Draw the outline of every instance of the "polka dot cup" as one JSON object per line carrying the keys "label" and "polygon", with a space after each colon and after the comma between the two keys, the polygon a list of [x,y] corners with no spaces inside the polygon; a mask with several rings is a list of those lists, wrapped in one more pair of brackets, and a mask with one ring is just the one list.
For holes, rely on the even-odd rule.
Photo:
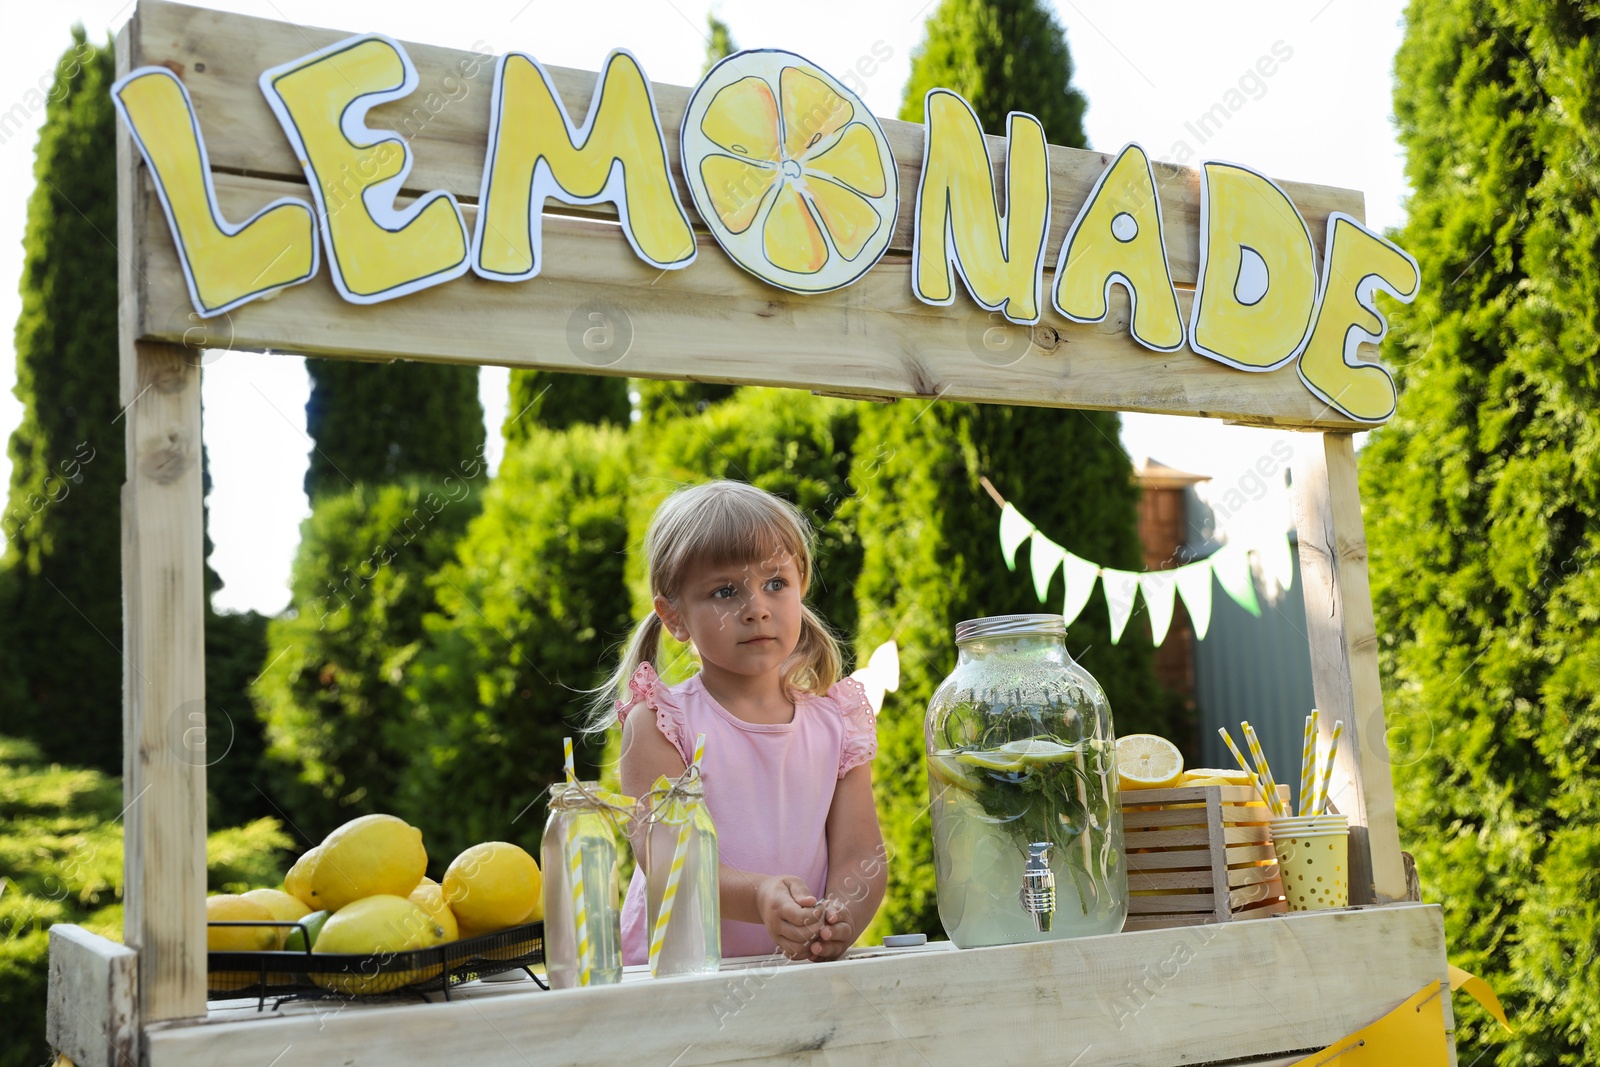
{"label": "polka dot cup", "polygon": [[1317,817],[1292,817],[1270,821],[1274,848],[1278,857],[1286,900],[1290,911],[1312,911],[1348,906],[1348,825],[1341,817],[1331,826],[1327,816]]}

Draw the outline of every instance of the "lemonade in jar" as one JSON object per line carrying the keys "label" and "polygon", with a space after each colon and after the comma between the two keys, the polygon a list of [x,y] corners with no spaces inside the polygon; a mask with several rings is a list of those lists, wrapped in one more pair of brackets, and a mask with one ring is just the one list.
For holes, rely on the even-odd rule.
{"label": "lemonade in jar", "polygon": [[1118,932],[1127,914],[1128,893],[1111,712],[1101,686],[1066,652],[1064,619],[1059,615],[1035,614],[970,619],[957,625],[958,664],[932,696],[926,718],[926,749],[939,911],[946,934],[960,948]]}

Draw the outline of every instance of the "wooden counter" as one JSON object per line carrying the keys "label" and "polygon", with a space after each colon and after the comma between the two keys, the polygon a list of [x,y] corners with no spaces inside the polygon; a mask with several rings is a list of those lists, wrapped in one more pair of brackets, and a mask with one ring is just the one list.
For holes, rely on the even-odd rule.
{"label": "wooden counter", "polygon": [[1427,984],[1447,981],[1442,918],[1437,906],[1411,904],[1300,914],[1245,922],[962,951],[940,942],[918,950],[863,953],[831,965],[747,962],[714,976],[633,982],[585,990],[542,992],[530,983],[471,985],[449,1003],[367,1006],[358,1000],[299,1004],[257,1014],[252,1006],[219,1008],[207,1019],[147,1025],[145,1062],[151,1067],[176,1067],[470,1064],[474,1067],[581,1064],[686,1067],[703,1064],[778,1063],[985,1067],[1007,1063],[1094,1067],[1227,1063],[1287,1064],[1379,1018]]}

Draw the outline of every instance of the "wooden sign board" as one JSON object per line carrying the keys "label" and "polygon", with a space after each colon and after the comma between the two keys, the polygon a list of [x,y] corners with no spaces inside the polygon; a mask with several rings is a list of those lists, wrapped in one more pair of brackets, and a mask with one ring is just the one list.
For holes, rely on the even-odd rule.
{"label": "wooden sign board", "polygon": [[[1033,191],[990,222],[1027,237],[1024,217],[1037,221],[1037,277],[935,249],[924,168],[961,168],[916,124],[873,119],[884,190],[899,189],[892,215],[879,197],[876,224],[858,210],[825,247],[860,254],[866,267],[826,291],[802,293],[761,273],[760,255],[792,276],[816,270],[799,243],[740,243],[740,211],[684,174],[679,130],[696,105],[689,89],[654,84],[648,90],[686,239],[677,258],[657,256],[605,200],[547,207],[540,218],[540,271],[524,280],[493,280],[481,259],[439,277],[396,298],[370,303],[346,262],[333,284],[334,212],[369,210],[374,221],[453,200],[461,233],[477,233],[498,56],[389,41],[410,63],[388,100],[365,114],[367,129],[395,131],[410,161],[388,206],[322,183],[312,191],[300,157],[262,89],[350,35],[148,0],[116,39],[119,87],[148,67],[156,106],[118,127],[121,378],[129,461],[123,500],[126,848],[125,943],[138,952],[136,1010],[150,1063],[233,1062],[276,1021],[188,1026],[205,1015],[205,758],[184,742],[205,699],[200,349],[230,348],[373,360],[409,359],[795,388],[864,399],[917,398],[1184,414],[1327,432],[1302,454],[1300,535],[1318,705],[1347,724],[1339,775],[1349,781],[1353,904],[1396,902],[1406,891],[1393,810],[1351,431],[1368,425],[1314,392],[1295,357],[1228,349],[1200,331],[1162,352],[1174,320],[1191,326],[1196,287],[1212,306],[1248,306],[1268,280],[1231,247],[1233,275],[1208,285],[1205,238],[1230,202],[1205,193],[1233,181],[1276,201],[1284,231],[1304,230],[1300,261],[1323,264],[1315,323],[1336,278],[1349,326],[1323,351],[1353,370],[1375,273],[1322,247],[1326,234],[1361,231],[1362,197],[1351,191],[1175,167],[1050,146],[1016,118],[1009,139],[986,139],[990,183],[975,200],[1003,204],[1013,188]],[[1407,992],[1443,974],[1442,935],[1434,908],[1394,924],[1377,911],[1352,913],[1333,923],[1230,923],[1216,930],[1217,949],[1185,979],[1241,1003],[1237,959],[1268,960],[1262,980],[1275,987],[1288,963],[1325,957],[1300,951],[1313,926],[1356,962],[1400,943]],[[1109,175],[1129,160],[1156,194],[1148,212],[1100,220],[1116,241],[1159,235],[1168,330],[1142,329],[1108,286],[1104,321],[1079,322],[1055,309],[1098,294],[1058,283],[1053,265],[1080,263],[1074,237]],[[1108,1035],[1083,1064],[1194,1062],[1307,1047],[1306,1030],[1258,1012],[1247,1027],[1215,1028],[1216,1009],[1175,993],[1146,1046]],[[380,1032],[420,1063],[438,1058],[429,1038],[464,1015],[396,1008],[357,1014],[284,1062],[317,1062],[358,1053]],[[205,303],[206,258],[251,220],[276,218],[300,258],[259,264],[265,296]],[[1084,971],[1071,942],[1035,946],[1089,995],[1120,996],[1123,971]],[[1394,991],[1340,979],[1341,1010],[1366,1019],[1394,1006]],[[546,68],[568,115],[588,114],[596,74]],[[167,125],[164,144],[191,149],[187,179],[149,166],[152,113]],[[1157,934],[1125,934],[1084,946],[1109,960],[1167,951]],[[1312,998],[1315,1034],[1333,1033],[1332,1006]],[[183,218],[212,245],[174,243]],[[473,1046],[485,1062],[517,1062],[504,1049]],[[1005,1040],[1006,1016],[974,1038]],[[941,295],[939,274],[959,264],[962,275]],[[802,968],[825,985],[845,971]],[[1409,257],[1372,237],[1393,266]],[[940,112],[960,126],[957,103],[939,99]],[[327,201],[321,214],[279,201]],[[1181,1042],[1202,1030],[1213,1037],[1186,1051]],[[594,990],[570,994],[575,1005],[607,994]],[[1261,249],[1256,269],[1283,250]],[[549,1026],[567,1009],[549,1002]]]}
{"label": "wooden sign board", "polygon": [[[1256,374],[1196,353],[1196,341],[1156,352],[1131,338],[1126,288],[1107,285],[1108,312],[1100,323],[1072,321],[1049,305],[1021,323],[979,306],[960,281],[945,307],[926,302],[913,257],[925,150],[923,125],[875,119],[891,152],[899,206],[883,233],[882,259],[843,288],[802,294],[764,283],[723,253],[687,191],[679,135],[690,90],[657,84],[651,91],[678,200],[694,226],[692,263],[665,270],[633,253],[611,203],[545,205],[539,274],[510,285],[468,275],[380,303],[351,303],[329,283],[334,256],[310,282],[207,318],[196,313],[149,170],[143,169],[132,222],[137,337],[183,344],[381,360],[400,358],[801,388],[862,399],[908,397],[1185,414],[1294,428],[1355,429],[1366,422],[1342,411],[1332,388],[1319,397],[1290,364]],[[222,224],[236,227],[283,197],[316,203],[324,227],[363,209],[359,190],[308,190],[307,173],[268,102],[263,75],[345,40],[342,34],[172,4],[145,3],[136,28],[134,64],[165,68],[185,87],[204,146]],[[366,128],[402,138],[408,167],[396,202],[402,212],[421,198],[453,197],[469,233],[475,229],[497,84],[495,55],[407,44],[396,46],[415,68],[415,88],[367,113]],[[1151,163],[1161,241],[1182,322],[1189,323],[1205,250],[1201,171]],[[1050,145],[1041,281],[1048,296],[1068,231],[1117,157]],[[1260,187],[1281,191],[1307,229],[1302,259],[1324,263],[1324,239],[1339,217],[1360,221],[1364,202],[1357,192],[1257,178]],[[548,67],[547,76],[571,117],[588,114],[597,74]],[[1020,212],[1023,198],[1007,186],[1008,140],[988,137],[998,204]],[[1323,273],[1353,291],[1356,282],[1324,264]],[[1219,165],[1211,174],[1224,196],[1221,178],[1243,170]],[[1231,297],[1232,275],[1205,290]]]}

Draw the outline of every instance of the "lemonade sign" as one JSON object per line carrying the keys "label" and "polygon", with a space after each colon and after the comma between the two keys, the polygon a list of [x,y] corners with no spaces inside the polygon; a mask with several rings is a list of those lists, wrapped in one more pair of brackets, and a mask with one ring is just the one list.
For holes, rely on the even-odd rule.
{"label": "lemonade sign", "polygon": [[[470,229],[453,194],[439,189],[401,207],[396,200],[413,163],[412,148],[399,135],[365,125],[370,108],[414,92],[419,75],[400,42],[366,33],[269,69],[258,82],[306,176],[314,202],[279,198],[242,223],[229,223],[218,207],[202,133],[184,84],[166,67],[142,66],[115,82],[112,96],[154,179],[196,312],[210,317],[314,278],[324,256],[339,296],[355,304],[383,303],[472,273],[490,282],[519,283],[540,275],[542,214],[548,199],[571,205],[612,204],[634,254],[661,271],[689,268],[698,255],[693,226],[671,175],[668,147],[649,80],[633,55],[618,49],[607,58],[585,120],[574,123],[542,64],[522,52],[498,57],[476,219]],[[996,195],[994,162],[971,104],[952,91],[935,88],[925,98],[926,129],[912,221],[911,290],[926,305],[951,305],[960,286],[977,305],[1016,324],[1038,324],[1046,304],[1073,323],[1104,323],[1115,285],[1129,298],[1131,338],[1154,352],[1190,351],[1242,371],[1263,373],[1293,364],[1307,389],[1353,421],[1381,423],[1394,412],[1395,387],[1386,369],[1359,359],[1359,344],[1380,341],[1387,327],[1372,298],[1377,289],[1409,302],[1420,284],[1415,259],[1347,214],[1329,215],[1320,270],[1310,230],[1283,188],[1250,168],[1212,160],[1201,165],[1200,271],[1190,315],[1182,317],[1162,228],[1162,209],[1150,161],[1140,145],[1128,144],[1101,175],[1068,230],[1046,293],[1045,258],[1051,219],[1050,151],[1038,119],[1013,112],[1007,122],[1004,208]],[[740,51],[714,66],[692,91],[679,133],[680,166],[698,217],[727,256],[764,283],[801,295],[832,292],[860,280],[889,250],[901,204],[899,170],[883,128],[854,92],[832,75],[790,51]]]}

